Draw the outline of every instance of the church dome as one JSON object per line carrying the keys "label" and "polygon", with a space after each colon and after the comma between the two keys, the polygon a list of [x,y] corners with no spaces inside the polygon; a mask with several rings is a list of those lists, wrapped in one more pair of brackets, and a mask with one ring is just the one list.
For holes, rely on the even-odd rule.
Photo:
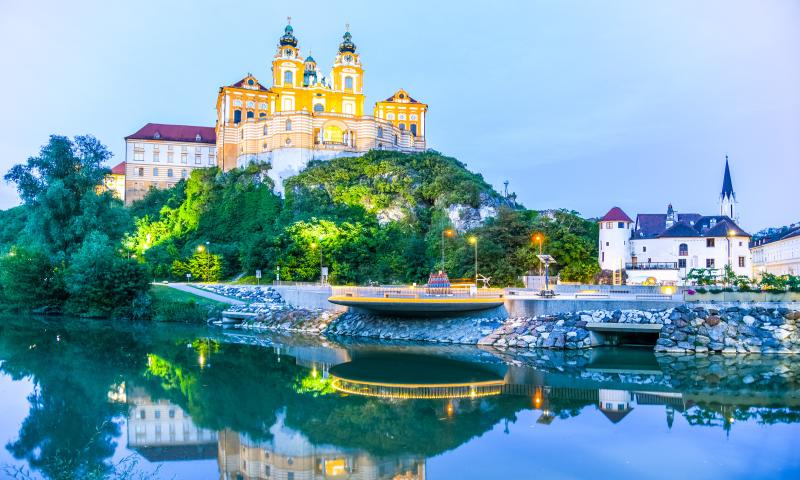
{"label": "church dome", "polygon": [[307,63],[316,63],[314,58],[310,55],[308,56],[307,56],[304,62]]}
{"label": "church dome", "polygon": [[347,30],[343,36],[344,41],[340,44],[339,49],[340,54],[345,52],[354,53],[356,49],[355,45],[352,41],[352,34]]}
{"label": "church dome", "polygon": [[279,44],[281,46],[289,46],[296,47],[298,42],[296,37],[293,34],[293,29],[290,24],[285,27],[285,32],[283,36],[280,37]]}

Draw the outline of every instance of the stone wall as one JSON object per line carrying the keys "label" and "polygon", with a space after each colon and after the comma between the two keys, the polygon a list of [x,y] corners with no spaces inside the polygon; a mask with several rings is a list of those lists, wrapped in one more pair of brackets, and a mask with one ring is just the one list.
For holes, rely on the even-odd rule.
{"label": "stone wall", "polygon": [[753,306],[700,307],[682,306],[660,310],[594,310],[533,317],[520,317],[505,319],[499,316],[419,319],[379,317],[357,312],[334,313],[318,310],[300,310],[269,312],[247,322],[244,328],[253,328],[330,335],[457,344],[478,344],[503,349],[514,348],[518,349],[539,348],[574,350],[612,344],[617,335],[640,331],[649,326],[647,334],[653,338],[656,352],[671,353],[800,353],[800,311],[786,308]]}

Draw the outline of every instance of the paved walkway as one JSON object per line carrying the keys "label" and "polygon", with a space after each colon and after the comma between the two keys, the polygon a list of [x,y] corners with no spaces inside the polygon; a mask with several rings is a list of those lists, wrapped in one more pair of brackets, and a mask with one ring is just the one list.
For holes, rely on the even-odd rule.
{"label": "paved walkway", "polygon": [[179,290],[199,296],[224,303],[235,305],[244,305],[245,302],[227,297],[183,283],[169,283],[164,285]]}

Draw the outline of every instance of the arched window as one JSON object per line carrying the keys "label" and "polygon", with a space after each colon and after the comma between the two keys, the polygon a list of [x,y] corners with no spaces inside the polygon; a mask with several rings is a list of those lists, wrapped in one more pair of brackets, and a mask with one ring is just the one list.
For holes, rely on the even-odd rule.
{"label": "arched window", "polygon": [[248,111],[246,115],[248,119],[250,119],[254,118],[254,112],[252,111]]}
{"label": "arched window", "polygon": [[405,124],[401,123],[400,125],[399,123],[399,128],[401,132],[404,132],[405,130],[405,126],[406,128]]}
{"label": "arched window", "polygon": [[684,243],[681,243],[679,246],[679,256],[688,256],[688,245]]}
{"label": "arched window", "polygon": [[285,126],[285,130],[287,131],[291,131],[292,129],[292,124],[291,120],[287,120]]}
{"label": "arched window", "polygon": [[316,103],[313,107],[314,112],[324,112],[324,105],[320,103]]}
{"label": "arched window", "polygon": [[289,70],[285,70],[287,71],[284,71],[284,85],[292,85],[293,83],[293,72]]}
{"label": "arched window", "polygon": [[255,102],[253,101],[247,101],[246,104],[247,108],[251,109],[254,108],[255,108]]}
{"label": "arched window", "polygon": [[395,119],[395,115],[392,113],[388,113],[386,116],[387,120],[393,120]]}
{"label": "arched window", "polygon": [[353,86],[354,82],[352,77],[348,76],[344,78],[344,86],[345,90],[353,90]]}
{"label": "arched window", "polygon": [[167,172],[167,177],[172,178],[173,176],[173,169],[168,169]]}
{"label": "arched window", "polygon": [[260,113],[259,114],[259,118],[262,119],[266,118],[266,113],[262,112]]}
{"label": "arched window", "polygon": [[411,132],[415,137],[417,134],[417,125],[415,124],[411,124],[410,127]]}
{"label": "arched window", "polygon": [[241,110],[238,110],[238,109],[234,111],[234,123],[240,123],[241,121],[242,116],[241,115]]}
{"label": "arched window", "polygon": [[379,138],[383,138],[383,129],[380,125],[377,129],[377,137]]}

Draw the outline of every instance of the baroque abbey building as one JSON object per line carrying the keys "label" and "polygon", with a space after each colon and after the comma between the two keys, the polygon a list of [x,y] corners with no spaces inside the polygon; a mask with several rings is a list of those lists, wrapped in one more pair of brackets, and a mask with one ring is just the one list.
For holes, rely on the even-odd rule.
{"label": "baroque abbey building", "polygon": [[364,73],[360,57],[349,31],[345,32],[336,54],[331,72],[325,76],[312,55],[302,56],[291,25],[286,25],[284,35],[280,37],[272,64],[272,87],[266,87],[254,76],[249,74],[238,82],[220,88],[217,99],[216,141],[219,166],[225,171],[257,162],[271,163],[272,167],[270,174],[275,181],[277,189],[281,190],[283,180],[298,173],[310,161],[357,155],[376,149],[416,152],[425,150],[425,116],[428,106],[412,98],[403,88],[385,100],[376,103],[370,115],[365,110]]}

